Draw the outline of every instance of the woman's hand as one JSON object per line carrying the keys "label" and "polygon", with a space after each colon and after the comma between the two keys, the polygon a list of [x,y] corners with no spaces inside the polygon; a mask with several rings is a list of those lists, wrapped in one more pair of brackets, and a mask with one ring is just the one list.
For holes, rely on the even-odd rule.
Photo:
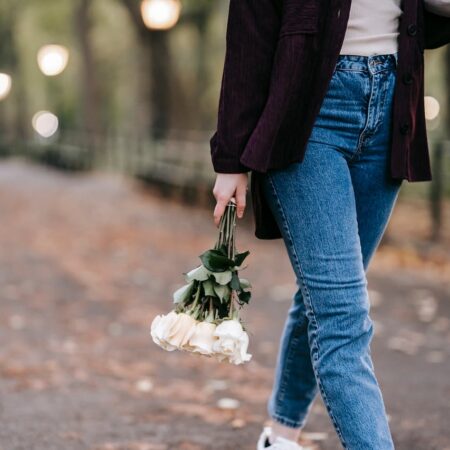
{"label": "woman's hand", "polygon": [[218,228],[221,217],[225,210],[225,208],[231,198],[235,197],[237,205],[237,217],[242,219],[246,204],[246,196],[248,180],[248,173],[218,173],[216,179],[214,187],[212,192],[217,202],[214,211],[214,222]]}

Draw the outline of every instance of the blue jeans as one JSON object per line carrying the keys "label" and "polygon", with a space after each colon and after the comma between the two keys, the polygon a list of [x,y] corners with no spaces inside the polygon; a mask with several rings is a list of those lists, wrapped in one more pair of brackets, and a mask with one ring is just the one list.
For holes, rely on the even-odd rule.
{"label": "blue jeans", "polygon": [[389,156],[391,133],[391,112],[396,76],[397,54],[369,56],[341,55],[338,60],[328,90],[312,131],[303,161],[292,163],[286,168],[269,170],[264,178],[264,191],[273,214],[280,228],[295,275],[298,289],[294,295],[281,339],[272,394],[266,406],[272,419],[290,427],[303,427],[317,392],[321,394],[329,415],[344,448],[355,450],[390,450],[394,448],[381,391],[374,372],[370,348],[373,331],[366,277],[367,268],[385,230],[403,180],[391,179],[389,173]]}

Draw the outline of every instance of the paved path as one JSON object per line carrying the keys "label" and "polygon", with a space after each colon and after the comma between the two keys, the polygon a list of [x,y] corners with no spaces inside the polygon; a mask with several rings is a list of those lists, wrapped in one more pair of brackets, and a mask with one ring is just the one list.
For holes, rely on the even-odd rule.
{"label": "paved path", "polygon": [[[14,161],[0,163],[0,450],[202,450],[253,449],[266,415],[266,401],[270,391],[279,338],[295,283],[281,240],[263,241],[254,238],[251,226],[238,225],[237,248],[251,250],[245,275],[254,283],[253,300],[243,315],[251,331],[250,352],[254,354],[251,364],[232,366],[180,352],[165,352],[151,342],[147,329],[154,315],[171,309],[171,293],[183,283],[182,273],[199,264],[197,255],[214,244],[216,233],[210,210],[191,208],[160,198],[119,177],[100,175],[68,175]],[[368,276],[376,334],[372,347],[374,362],[388,410],[397,450],[450,450],[450,350],[450,287],[442,282],[405,269],[394,276],[380,249]],[[304,434],[304,443],[312,449],[333,450],[340,448],[322,402],[317,398]],[[231,410],[220,407],[226,397]]]}

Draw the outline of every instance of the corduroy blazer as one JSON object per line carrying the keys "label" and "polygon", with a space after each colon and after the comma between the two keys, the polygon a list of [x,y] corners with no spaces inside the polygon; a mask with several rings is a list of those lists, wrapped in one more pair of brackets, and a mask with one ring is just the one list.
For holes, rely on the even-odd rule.
{"label": "corduroy blazer", "polygon": [[[294,161],[302,162],[311,131],[325,95],[343,43],[352,0],[230,0],[226,37],[226,49],[219,101],[217,127],[210,140],[211,160],[216,173],[236,173],[251,172],[251,196],[255,225],[255,237],[262,239],[282,238],[281,233],[264,197],[261,178],[268,169],[285,167]],[[412,181],[427,181],[432,179],[427,141],[424,105],[424,49],[439,47],[450,42],[450,19],[432,14],[424,9],[423,0],[402,0],[402,13],[399,23],[397,78],[394,97],[392,138],[390,151],[390,177]]]}

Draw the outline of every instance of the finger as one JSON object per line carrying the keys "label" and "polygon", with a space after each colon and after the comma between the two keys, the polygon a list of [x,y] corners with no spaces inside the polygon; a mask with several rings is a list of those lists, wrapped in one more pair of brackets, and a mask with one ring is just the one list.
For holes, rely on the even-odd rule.
{"label": "finger", "polygon": [[237,187],[236,191],[237,211],[237,216],[238,218],[242,218],[245,210],[246,204],[246,187],[243,183]]}
{"label": "finger", "polygon": [[214,222],[216,226],[219,226],[220,221],[221,217],[223,214],[226,206],[228,202],[228,199],[222,196],[218,197],[216,205],[214,211]]}

